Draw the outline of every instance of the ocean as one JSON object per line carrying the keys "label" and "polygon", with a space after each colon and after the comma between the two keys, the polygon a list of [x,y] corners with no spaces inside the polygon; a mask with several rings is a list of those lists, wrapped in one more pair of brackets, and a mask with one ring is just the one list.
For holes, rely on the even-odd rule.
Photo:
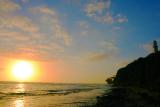
{"label": "ocean", "polygon": [[48,83],[26,83],[4,82],[0,82],[0,107],[80,107],[85,106],[92,105],[96,103],[96,97],[102,95],[105,91],[107,89],[110,87],[104,84],[68,84]]}

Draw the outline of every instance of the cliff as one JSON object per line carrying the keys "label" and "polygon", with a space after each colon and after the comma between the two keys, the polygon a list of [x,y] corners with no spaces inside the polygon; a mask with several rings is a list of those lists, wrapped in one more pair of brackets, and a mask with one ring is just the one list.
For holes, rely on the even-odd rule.
{"label": "cliff", "polygon": [[117,86],[133,87],[148,88],[146,89],[160,90],[160,52],[156,52],[158,53],[153,53],[144,58],[140,58],[129,64],[126,67],[119,69],[114,80],[114,84]]}

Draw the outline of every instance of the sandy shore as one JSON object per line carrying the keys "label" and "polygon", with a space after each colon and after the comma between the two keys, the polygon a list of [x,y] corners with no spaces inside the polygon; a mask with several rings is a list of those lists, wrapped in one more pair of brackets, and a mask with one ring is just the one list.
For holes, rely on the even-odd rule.
{"label": "sandy shore", "polygon": [[160,93],[156,92],[152,92],[144,89],[136,88],[112,88],[110,92],[103,95],[104,96],[98,97],[97,98],[97,104],[94,106],[92,107],[160,107]]}

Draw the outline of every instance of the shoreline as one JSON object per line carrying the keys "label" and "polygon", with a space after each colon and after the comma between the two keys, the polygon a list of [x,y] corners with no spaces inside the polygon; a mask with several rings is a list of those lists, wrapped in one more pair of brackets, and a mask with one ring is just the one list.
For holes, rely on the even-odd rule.
{"label": "shoreline", "polygon": [[128,87],[112,87],[111,91],[110,92],[106,92],[103,96],[98,96],[97,99],[97,103],[93,106],[91,107],[160,107],[160,93],[146,90],[147,89]]}

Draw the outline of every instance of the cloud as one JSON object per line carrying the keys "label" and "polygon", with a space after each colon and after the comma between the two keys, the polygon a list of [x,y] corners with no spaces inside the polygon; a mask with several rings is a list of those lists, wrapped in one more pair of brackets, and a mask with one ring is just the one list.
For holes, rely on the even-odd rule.
{"label": "cloud", "polygon": [[153,52],[153,48],[152,43],[145,43],[147,44],[143,44],[139,46],[144,49],[146,52],[151,53]]}
{"label": "cloud", "polygon": [[91,53],[93,54],[89,54],[87,57],[87,60],[92,61],[100,61],[104,60],[108,58],[108,55],[104,53]]}
{"label": "cloud", "polygon": [[28,41],[30,43],[31,41],[29,40],[37,39],[42,34],[39,34],[39,27],[35,24],[34,23],[31,18],[27,17],[28,16],[21,15],[21,11],[22,7],[17,3],[13,1],[9,0],[1,0],[0,3],[0,16],[1,14],[0,21],[0,34],[1,40],[0,40],[2,44],[0,45],[5,45],[7,49],[4,50],[9,50],[9,48],[11,48],[16,49],[14,48],[18,45],[24,44],[22,43],[26,41],[25,46]]}
{"label": "cloud", "polygon": [[118,26],[114,26],[112,29],[113,31],[117,30],[121,30],[122,28]]}
{"label": "cloud", "polygon": [[11,15],[3,15],[5,16],[1,16],[0,19],[0,26],[4,28],[8,28],[21,30],[26,32],[33,33],[38,31],[38,27],[34,24],[33,24],[32,20],[24,16],[20,16],[16,15],[17,16]]}
{"label": "cloud", "polygon": [[[71,44],[72,40],[69,34],[66,29],[62,24],[58,13],[53,9],[47,7],[41,6],[37,6],[39,7],[30,7],[29,10],[30,11],[26,10],[24,11],[30,16],[24,15],[20,12],[22,12],[21,8],[15,8],[15,11],[4,11],[1,13],[0,22],[0,48],[1,56],[2,56],[9,58],[13,58],[11,57],[18,58],[23,58],[35,60],[49,60],[56,59],[58,58],[56,57],[61,55],[59,54],[64,52],[64,46],[68,46]],[[14,12],[18,9],[19,10],[18,12]],[[6,3],[10,3],[9,0],[8,2],[4,2]],[[31,16],[32,14],[32,17],[28,17]],[[18,3],[17,6],[19,6]]]}
{"label": "cloud", "polygon": [[82,32],[80,32],[82,36],[85,36],[89,34],[90,30],[91,30],[88,22],[86,21],[79,21],[78,24],[79,30]]}
{"label": "cloud", "polygon": [[117,22],[121,23],[128,22],[128,19],[126,18],[127,17],[120,14],[118,14],[116,18]]}
{"label": "cloud", "polygon": [[12,12],[20,9],[21,7],[21,6],[9,0],[1,0],[0,3],[0,12]]}
{"label": "cloud", "polygon": [[59,19],[59,14],[53,9],[49,9],[51,8],[40,6],[42,7],[37,7],[31,8],[29,9],[31,13],[32,12],[35,15],[39,15],[40,19],[39,21],[42,21],[39,23],[43,24],[44,27],[45,25],[48,26],[49,29],[48,29],[51,33],[52,31],[52,35],[57,38],[60,39],[62,39],[63,40],[65,45],[67,45],[67,46],[71,44],[72,40],[71,36],[70,35],[67,31],[63,26],[60,20]]}
{"label": "cloud", "polygon": [[[25,32],[32,33],[38,32],[38,26],[37,26],[33,23],[31,19],[26,16],[22,15],[19,15],[19,12],[21,11],[22,7],[17,3],[10,0],[1,0],[0,3],[0,16],[1,14],[0,21],[0,28],[15,30],[20,30]],[[17,11],[18,9],[19,11]]]}
{"label": "cloud", "polygon": [[96,15],[93,17],[95,21],[103,23],[111,24],[115,22],[115,20],[112,15],[108,12],[106,12],[108,13],[103,16],[96,16]]}
{"label": "cloud", "polygon": [[83,29],[88,29],[89,27],[88,23],[85,21],[80,21],[79,24],[79,26],[85,28]]}
{"label": "cloud", "polygon": [[36,35],[26,34],[24,32],[16,31],[12,31],[9,29],[0,29],[0,46],[1,56],[10,57],[21,58],[19,59],[23,58],[35,60],[49,60],[53,59],[58,54],[64,51],[64,48],[62,47],[57,43],[53,42],[49,42],[43,38],[45,36],[43,35],[38,35],[38,38]]}
{"label": "cloud", "polygon": [[[145,44],[140,44],[140,46],[139,47],[148,53],[153,53],[153,51],[154,53],[153,42],[149,41],[151,42],[143,43]],[[160,38],[156,38],[153,40],[156,40],[159,44],[160,42]],[[159,46],[159,45],[158,44],[158,46]]]}
{"label": "cloud", "polygon": [[[107,10],[110,6],[110,2],[111,1],[107,0],[107,2],[100,2],[102,1],[94,3],[90,3],[86,6],[85,11],[87,14],[87,15],[91,17],[95,15],[96,14],[102,14],[103,10],[107,8]],[[105,3],[106,3],[106,4],[105,5]]]}
{"label": "cloud", "polygon": [[24,3],[28,3],[30,1],[28,0],[21,0],[23,4]]}
{"label": "cloud", "polygon": [[111,0],[100,1],[96,1],[94,0],[94,3],[93,1],[88,3],[85,7],[84,10],[87,16],[98,22],[103,23],[111,24],[116,23],[121,23],[128,22],[128,21],[127,17],[122,15],[123,14],[119,14],[115,15],[111,14],[110,8],[111,6]]}
{"label": "cloud", "polygon": [[50,8],[43,6],[39,7],[30,8],[29,11],[33,12],[35,15],[38,11],[38,13],[49,15],[54,15],[52,16],[57,17],[57,12],[56,14],[55,10],[51,10]]}
{"label": "cloud", "polygon": [[4,71],[5,68],[1,67],[0,68],[0,72]]}
{"label": "cloud", "polygon": [[9,29],[0,29],[1,31],[0,30],[0,35],[1,39],[5,39],[3,38],[7,39],[7,38],[11,40],[20,41],[18,40],[23,41],[30,39],[28,38],[30,37],[20,32],[12,31],[7,30]]}
{"label": "cloud", "polygon": [[[81,0],[64,0],[66,1],[62,1],[66,4],[73,5],[82,6],[82,4]],[[85,0],[85,2],[88,2],[90,0]]]}
{"label": "cloud", "polygon": [[117,46],[116,47],[115,42],[111,41],[103,41],[99,43],[99,48],[103,50],[104,51],[89,53],[91,54],[87,54],[87,58],[85,58],[89,61],[100,61],[104,60],[109,59],[109,60],[115,57],[116,56],[117,57],[118,50],[119,50]]}
{"label": "cloud", "polygon": [[101,41],[99,44],[100,48],[101,48],[108,53],[112,54],[111,55],[111,56],[118,53],[119,49],[116,45],[115,41],[111,41],[113,40],[109,41]]}

